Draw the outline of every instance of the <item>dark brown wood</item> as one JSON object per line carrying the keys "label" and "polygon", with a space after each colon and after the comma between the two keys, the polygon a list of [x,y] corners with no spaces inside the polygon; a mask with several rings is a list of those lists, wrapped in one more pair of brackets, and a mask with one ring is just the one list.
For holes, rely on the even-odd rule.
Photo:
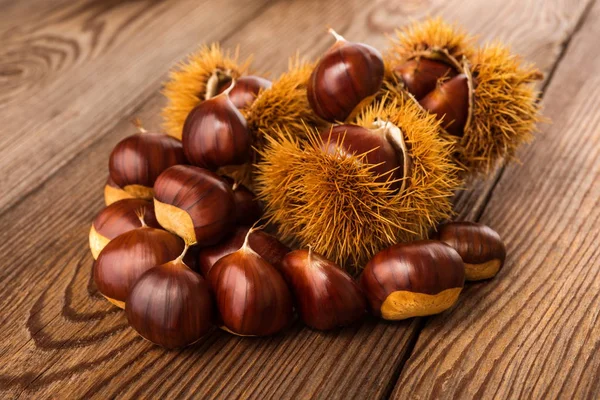
{"label": "dark brown wood", "polygon": [[600,326],[598,322],[600,275],[599,226],[600,170],[597,101],[600,97],[598,71],[600,67],[597,39],[600,34],[600,3],[596,2],[585,18],[580,31],[575,34],[545,94],[543,103],[546,114],[554,119],[553,124],[544,126],[535,143],[519,152],[523,164],[510,166],[502,175],[480,220],[497,230],[506,242],[508,253],[505,267],[494,280],[469,286],[452,312],[428,319],[394,391],[394,398],[551,398],[594,399],[600,397],[600,357]]}
{"label": "dark brown wood", "polygon": [[[226,48],[240,43],[243,55],[254,52],[258,71],[282,72],[295,49],[314,58],[332,44],[324,28],[330,24],[350,40],[363,40],[372,45],[385,46],[384,34],[411,18],[441,14],[488,38],[499,36],[545,71],[551,71],[561,47],[576,25],[587,1],[485,1],[456,0],[445,2],[356,2],[316,1],[276,2],[263,9],[263,2],[161,2],[128,25],[123,20],[140,13],[138,7],[151,7],[145,2],[42,2],[44,11],[0,13],[1,28],[14,35],[10,41],[2,40],[2,54],[13,49],[29,73],[12,74],[14,56],[2,58],[1,68],[7,101],[2,102],[1,170],[11,170],[10,176],[2,174],[4,212],[0,217],[0,250],[4,256],[0,273],[0,324],[4,329],[0,341],[0,395],[10,398],[19,396],[44,398],[137,396],[174,397],[268,397],[379,398],[388,395],[421,324],[418,320],[390,324],[373,320],[340,331],[321,333],[301,328],[300,323],[281,335],[266,339],[237,338],[218,330],[190,349],[168,352],[150,345],[128,328],[124,314],[100,297],[90,279],[92,259],[86,244],[90,221],[103,206],[102,189],[106,179],[108,154],[119,140],[134,132],[129,120],[138,115],[149,129],[160,125],[159,111],[165,102],[156,91],[170,64],[202,42],[221,40]],[[491,179],[461,194],[460,216],[477,215],[487,201],[486,193],[495,185]],[[78,53],[68,40],[50,42],[65,58],[50,58],[54,69],[36,69],[40,44],[55,34],[78,40]],[[577,341],[595,332],[580,330]],[[28,7],[24,0],[10,7]],[[23,19],[3,23],[13,15]],[[581,363],[570,379],[586,366]],[[113,6],[100,13],[96,7]]]}

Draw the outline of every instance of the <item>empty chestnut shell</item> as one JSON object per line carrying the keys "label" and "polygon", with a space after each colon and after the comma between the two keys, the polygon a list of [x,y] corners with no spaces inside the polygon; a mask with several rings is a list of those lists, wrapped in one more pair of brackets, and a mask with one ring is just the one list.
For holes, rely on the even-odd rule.
{"label": "empty chestnut shell", "polygon": [[494,277],[503,266],[506,256],[506,249],[498,233],[486,225],[470,222],[451,222],[441,226],[438,231],[437,238],[441,241],[446,243],[455,249],[461,257],[465,264],[465,275],[467,280],[472,281],[487,279]]}
{"label": "empty chestnut shell", "polygon": [[109,242],[99,254],[93,269],[93,277],[99,292],[115,305],[122,308],[130,290],[144,272],[154,267],[165,263],[176,258],[184,250],[184,243],[180,238],[164,230],[144,226],[124,233]]}
{"label": "empty chestnut shell", "polygon": [[361,319],[366,311],[366,301],[363,293],[351,276],[341,269],[338,265],[315,253],[310,250],[296,250],[287,254],[284,258],[281,270],[294,295],[300,316],[306,325],[315,329],[328,330],[349,325]]}
{"label": "empty chestnut shell", "polygon": [[384,66],[383,59],[379,51],[372,47],[365,44],[348,42],[330,28],[330,32],[336,38],[336,42],[320,59],[311,75],[307,85],[307,94],[310,105],[316,114],[320,117],[330,122],[344,121],[363,100],[375,94],[381,87],[384,74]]}
{"label": "empty chestnut shell", "polygon": [[213,317],[213,302],[208,285],[202,277],[190,269],[183,262],[181,256],[175,260],[153,268],[144,273],[133,286],[127,298],[125,311],[129,324],[145,339],[169,349],[187,346],[197,341],[211,329]]}
{"label": "empty chestnut shell", "polygon": [[[229,97],[232,103],[240,110],[246,109],[252,105],[261,90],[269,89],[272,85],[271,81],[261,77],[252,75],[247,76],[242,76],[235,81],[235,85],[229,94]],[[220,94],[230,87],[231,81],[226,84],[221,86],[219,89]]]}
{"label": "empty chestnut shell", "polygon": [[142,227],[142,223],[137,214],[140,210],[143,210],[144,221],[148,226],[156,228],[161,228],[154,214],[154,209],[151,202],[141,199],[131,199],[120,200],[107,207],[98,214],[94,220],[90,230],[89,239],[90,249],[95,260],[101,250],[113,239],[121,234],[134,229]]}
{"label": "empty chestnut shell", "polygon": [[235,219],[235,204],[232,190],[226,182],[213,172],[197,167],[180,165],[172,167],[163,172],[156,181],[154,188],[155,196],[154,202],[156,217],[161,226],[183,238],[188,245],[198,244],[202,246],[209,246],[217,243],[230,232],[234,225]]}
{"label": "empty chestnut shell", "polygon": [[428,111],[436,115],[437,118],[443,120],[442,125],[447,132],[455,136],[462,137],[469,112],[469,94],[468,79],[465,74],[460,74],[445,82],[440,84],[431,92],[419,101],[422,107]]}
{"label": "empty chestnut shell", "polygon": [[[198,266],[202,275],[206,277],[215,263],[225,256],[239,250],[242,246],[250,228],[241,226],[236,228],[234,232],[217,245],[203,248],[198,250]],[[249,235],[249,241],[247,245],[270,264],[279,270],[284,256],[291,251],[290,249],[273,236],[261,230],[253,230]]]}
{"label": "empty chestnut shell", "polygon": [[421,57],[410,60],[395,68],[394,72],[400,77],[406,88],[418,101],[436,88],[439,80],[443,78],[451,78],[457,75],[454,68],[445,63]]}
{"label": "empty chestnut shell", "polygon": [[220,259],[210,270],[208,274],[208,280],[214,293],[218,310],[225,329],[234,334],[248,336],[263,336],[273,334],[278,332],[290,324],[293,316],[292,296],[282,276],[275,268],[248,246],[248,234],[244,243],[239,250]]}
{"label": "empty chestnut shell", "polygon": [[151,200],[153,195],[152,189],[156,179],[166,169],[174,165],[187,163],[183,150],[181,142],[174,138],[164,134],[142,133],[127,137],[117,144],[111,153],[109,161],[110,176],[115,185],[123,190],[133,197]]}
{"label": "empty chestnut shell", "polygon": [[464,264],[460,256],[452,247],[438,241],[423,240],[410,243],[401,243],[383,250],[375,255],[369,262],[362,273],[360,279],[360,283],[366,295],[373,313],[388,320],[400,320],[413,317],[430,315],[439,313],[451,307],[457,300],[464,285],[465,275]]}
{"label": "empty chestnut shell", "polygon": [[220,167],[231,165],[239,165],[245,163],[249,158],[251,150],[251,137],[247,127],[246,120],[230,99],[229,95],[237,83],[233,82],[227,90],[216,96],[202,102],[191,111],[184,123],[182,141],[185,154],[191,164],[204,168],[215,170]]}

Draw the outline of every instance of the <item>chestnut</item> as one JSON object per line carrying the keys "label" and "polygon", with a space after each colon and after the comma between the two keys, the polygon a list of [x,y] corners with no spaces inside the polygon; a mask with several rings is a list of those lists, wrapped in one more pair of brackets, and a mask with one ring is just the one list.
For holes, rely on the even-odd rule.
{"label": "chestnut", "polygon": [[137,214],[141,209],[143,212],[144,220],[148,226],[156,228],[161,228],[154,214],[154,209],[151,202],[141,199],[136,199],[131,198],[117,201],[108,206],[97,215],[92,224],[89,235],[89,242],[91,251],[94,259],[97,259],[99,253],[111,240],[123,233],[142,226],[141,221]]}
{"label": "chestnut", "polygon": [[452,135],[462,137],[469,112],[469,94],[468,79],[465,74],[460,74],[440,84],[431,92],[419,101],[422,107],[428,111],[436,115],[438,119],[442,119],[442,125],[445,130]]}
{"label": "chestnut", "polygon": [[285,255],[290,252],[290,249],[273,236],[261,230],[256,229],[249,233],[250,228],[239,226],[225,239],[215,246],[207,247],[199,249],[197,261],[198,267],[202,275],[206,277],[215,263],[225,256],[230,254],[240,249],[244,242],[246,235],[249,235],[248,246],[274,267],[280,270],[282,261]]}
{"label": "chestnut", "polygon": [[323,119],[331,122],[344,121],[363,100],[375,94],[381,87],[384,75],[384,65],[381,53],[374,48],[365,44],[349,42],[330,28],[329,32],[336,38],[336,42],[320,59],[312,73],[307,84],[307,94],[309,103],[316,114]]}
{"label": "chestnut", "polygon": [[166,231],[146,226],[142,219],[142,227],[125,232],[109,242],[99,254],[93,268],[93,278],[99,292],[115,305],[122,308],[131,288],[143,273],[154,267],[165,263],[176,258],[184,250],[184,243],[180,238]]}
{"label": "chestnut", "polygon": [[418,100],[420,100],[436,88],[439,81],[444,78],[451,78],[457,75],[453,67],[443,62],[431,60],[423,57],[419,57],[408,61],[398,66],[394,69],[394,73],[399,77],[408,91]]}
{"label": "chestnut", "polygon": [[[236,224],[244,226],[251,226],[261,218],[263,213],[262,208],[254,193],[242,184],[235,182],[232,178],[225,176],[222,178],[230,184],[233,192],[236,211]],[[243,242],[243,239],[240,244]]]}
{"label": "chestnut", "polygon": [[118,143],[110,154],[109,165],[110,176],[115,185],[123,190],[133,197],[151,200],[153,196],[152,189],[156,179],[164,170],[174,165],[185,164],[186,161],[181,142],[174,138],[165,134],[148,133],[140,127],[141,133],[127,137]]}
{"label": "chestnut", "polygon": [[205,169],[186,165],[178,165],[165,170],[157,179],[154,187],[155,197],[154,201],[156,217],[161,226],[183,238],[188,245],[198,244],[202,246],[208,246],[216,244],[233,228],[235,220],[235,204],[232,190],[226,182],[214,173]]}
{"label": "chestnut", "polygon": [[243,164],[248,161],[251,150],[251,138],[245,118],[231,100],[229,94],[236,86],[236,82],[232,82],[230,87],[220,94],[198,104],[190,113],[184,122],[182,141],[185,154],[191,164],[212,170],[225,166]]}
{"label": "chestnut", "polygon": [[212,327],[213,313],[214,306],[208,284],[201,276],[190,269],[183,261],[187,247],[177,259],[155,267],[144,273],[133,286],[126,300],[125,312],[129,323],[142,337],[154,343],[169,349],[184,347],[197,341],[205,335]]}
{"label": "chestnut", "polygon": [[498,233],[486,225],[466,221],[464,222],[453,222],[442,225],[438,230],[437,237],[439,240],[446,243],[455,249],[461,257],[465,264],[465,275],[467,280],[472,281],[487,279],[494,277],[503,266],[506,256],[506,249]]}
{"label": "chestnut", "polygon": [[117,201],[125,199],[130,199],[135,197],[125,191],[121,188],[111,179],[109,174],[104,189],[104,195],[105,205],[108,206]]}
{"label": "chestnut", "polygon": [[290,324],[293,316],[292,296],[289,289],[280,273],[276,269],[249,246],[249,237],[252,232],[252,228],[246,236],[244,243],[240,249],[220,259],[210,270],[208,274],[208,281],[215,295],[216,302],[224,329],[234,334],[246,336],[263,336],[277,333]]}
{"label": "chestnut", "polygon": [[347,157],[353,155],[365,155],[364,162],[373,165],[371,171],[376,177],[376,181],[381,182],[391,181],[392,188],[397,188],[404,176],[405,163],[406,159],[402,148],[404,144],[402,134],[398,128],[389,123],[369,129],[361,126],[349,124],[336,125],[329,129],[322,132],[320,136],[322,143],[321,148],[325,153],[342,157]]}
{"label": "chestnut", "polygon": [[309,249],[310,250],[296,250],[289,253],[283,259],[281,271],[288,284],[292,290],[301,319],[311,328],[322,330],[328,330],[352,324],[362,318],[366,311],[367,304],[363,292],[351,276],[334,263]]}
{"label": "chestnut", "polygon": [[[229,98],[236,108],[240,110],[244,110],[250,107],[255,100],[261,90],[265,90],[271,88],[271,81],[262,77],[253,75],[247,75],[239,78],[235,81],[235,85],[229,94]],[[220,86],[219,93],[222,93],[231,86],[231,80],[225,84]]]}
{"label": "chestnut", "polygon": [[366,295],[373,314],[388,320],[400,320],[413,317],[430,315],[439,313],[451,307],[457,300],[464,285],[465,275],[465,267],[460,255],[450,246],[439,241],[423,240],[410,243],[400,243],[383,250],[376,254],[367,264],[360,277],[360,283]]}

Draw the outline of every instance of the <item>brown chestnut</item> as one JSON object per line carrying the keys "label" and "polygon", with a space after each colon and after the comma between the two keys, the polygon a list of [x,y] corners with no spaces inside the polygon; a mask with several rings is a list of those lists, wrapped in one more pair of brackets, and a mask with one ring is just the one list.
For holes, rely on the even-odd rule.
{"label": "brown chestnut", "polygon": [[342,157],[365,154],[365,162],[373,165],[372,172],[376,177],[376,181],[381,182],[391,181],[394,188],[398,187],[404,175],[405,164],[406,160],[402,149],[404,142],[401,131],[391,123],[383,123],[382,125],[368,129],[362,126],[347,124],[333,126],[332,128],[321,133],[322,149],[326,153]]}
{"label": "brown chestnut", "polygon": [[131,288],[143,273],[154,267],[165,263],[176,258],[184,250],[184,243],[180,238],[164,230],[148,227],[144,222],[142,227],[125,232],[109,242],[99,254],[93,268],[93,277],[99,292],[115,305],[122,308]]}
{"label": "brown chestnut", "polygon": [[465,275],[467,280],[472,281],[487,279],[494,277],[503,266],[506,256],[506,249],[498,233],[486,225],[466,221],[464,222],[453,222],[442,225],[438,231],[437,238],[441,241],[446,243],[455,249],[461,257],[465,264]]}
{"label": "brown chestnut", "polygon": [[156,217],[161,226],[183,238],[188,245],[198,244],[202,246],[208,246],[216,244],[233,228],[235,220],[235,205],[232,191],[228,184],[217,175],[208,170],[192,166],[179,165],[170,168],[163,172],[157,179],[154,187],[155,197],[154,201]]}
{"label": "brown chestnut", "polygon": [[[250,228],[241,226],[236,228],[234,232],[218,244],[214,246],[199,249],[198,254],[198,267],[202,275],[206,277],[215,263],[225,256],[239,250],[242,246]],[[273,236],[261,230],[254,229],[249,235],[248,246],[269,263],[280,271],[283,258],[291,250]]]}
{"label": "brown chestnut", "polygon": [[121,234],[134,229],[142,227],[142,223],[137,214],[141,209],[143,212],[144,220],[148,226],[156,228],[161,228],[154,214],[154,209],[151,202],[141,199],[131,199],[120,200],[108,206],[97,215],[93,222],[90,230],[89,239],[90,248],[94,259],[97,259],[99,253],[110,241]]}
{"label": "brown chestnut", "polygon": [[174,165],[185,164],[186,161],[181,142],[174,138],[165,134],[148,133],[140,127],[142,133],[130,136],[124,139],[117,144],[111,153],[109,161],[110,176],[115,185],[123,190],[133,197],[151,200],[153,196],[152,188],[157,177],[166,169]]}
{"label": "brown chestnut", "polygon": [[104,189],[104,195],[105,205],[108,206],[117,201],[125,199],[131,199],[135,197],[125,191],[121,188],[111,179],[109,174]]}
{"label": "brown chestnut", "polygon": [[290,324],[293,316],[292,296],[281,274],[270,264],[253,250],[249,246],[250,229],[241,248],[235,252],[220,259],[210,270],[208,274],[208,281],[214,293],[218,310],[225,329],[234,334],[248,336],[263,336],[277,333]]}
{"label": "brown chestnut", "polygon": [[[229,94],[230,101],[240,110],[243,110],[249,108],[255,100],[261,90],[265,90],[270,88],[272,84],[269,80],[259,76],[250,75],[246,76],[242,76],[235,81],[235,85]],[[231,80],[219,88],[219,93],[222,93],[231,86]]]}
{"label": "brown chestnut", "polygon": [[197,341],[205,335],[212,327],[213,313],[213,300],[207,283],[200,275],[192,271],[183,261],[185,250],[178,258],[149,270],[140,277],[132,288],[127,298],[125,311],[129,324],[144,338],[154,343],[169,349],[184,347]]}
{"label": "brown chestnut", "polygon": [[263,211],[261,206],[254,193],[245,186],[236,182],[231,178],[223,175],[223,179],[230,184],[233,192],[236,209],[236,222],[238,225],[251,226],[262,217]]}
{"label": "brown chestnut", "polygon": [[306,325],[315,329],[328,330],[349,325],[361,319],[365,314],[367,305],[364,295],[352,277],[337,265],[309,249],[310,250],[296,250],[289,253],[284,257],[281,270],[294,295],[300,316]]}
{"label": "brown chestnut", "polygon": [[462,136],[469,112],[469,94],[468,79],[465,74],[460,74],[440,84],[431,92],[419,101],[422,107],[428,111],[436,115],[437,118],[443,121],[442,125],[447,132],[455,136]]}
{"label": "brown chestnut", "polygon": [[457,75],[454,68],[443,62],[431,60],[423,57],[419,57],[408,61],[395,68],[394,71],[401,79],[405,87],[418,101],[437,88],[436,87],[441,78],[451,78]]}
{"label": "brown chestnut", "polygon": [[185,154],[190,163],[197,166],[213,170],[227,165],[239,165],[248,161],[251,150],[251,138],[245,118],[231,100],[229,94],[235,88],[236,83],[232,82],[231,86],[222,93],[198,104],[190,113],[184,123],[182,141]]}
{"label": "brown chestnut", "polygon": [[362,101],[376,93],[381,87],[384,74],[384,63],[380,52],[374,48],[365,44],[349,42],[330,28],[329,32],[336,38],[336,43],[325,53],[317,64],[309,79],[307,86],[307,94],[309,103],[316,114],[325,120],[333,122],[339,121],[343,122]]}
{"label": "brown chestnut", "polygon": [[368,300],[371,309],[374,314],[388,320],[400,320],[413,317],[430,315],[439,313],[451,307],[457,300],[464,285],[465,275],[464,264],[459,254],[451,247],[444,243],[437,241],[424,240],[410,243],[402,243],[392,246],[377,253],[368,263],[361,275],[360,282]]}

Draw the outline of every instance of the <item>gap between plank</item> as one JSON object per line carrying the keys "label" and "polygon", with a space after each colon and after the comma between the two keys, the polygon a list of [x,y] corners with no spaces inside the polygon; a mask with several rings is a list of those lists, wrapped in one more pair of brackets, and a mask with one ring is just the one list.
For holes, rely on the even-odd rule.
{"label": "gap between plank", "polygon": [[[547,89],[553,79],[558,67],[562,62],[574,37],[576,36],[587,21],[587,17],[596,0],[590,0],[584,8],[571,33],[561,44],[560,51],[548,73],[546,79],[543,83],[540,89],[540,94],[537,100],[540,103],[543,99]],[[406,363],[412,355],[416,346],[419,337],[422,331],[431,317],[421,317],[414,334],[409,340],[406,351],[396,369],[392,374],[390,381],[382,397],[384,399],[389,399],[398,383],[399,378]],[[473,218],[475,222],[480,220],[498,184],[506,169],[506,164],[504,162],[492,178],[493,182],[489,189],[483,196],[484,198],[480,209]]]}

